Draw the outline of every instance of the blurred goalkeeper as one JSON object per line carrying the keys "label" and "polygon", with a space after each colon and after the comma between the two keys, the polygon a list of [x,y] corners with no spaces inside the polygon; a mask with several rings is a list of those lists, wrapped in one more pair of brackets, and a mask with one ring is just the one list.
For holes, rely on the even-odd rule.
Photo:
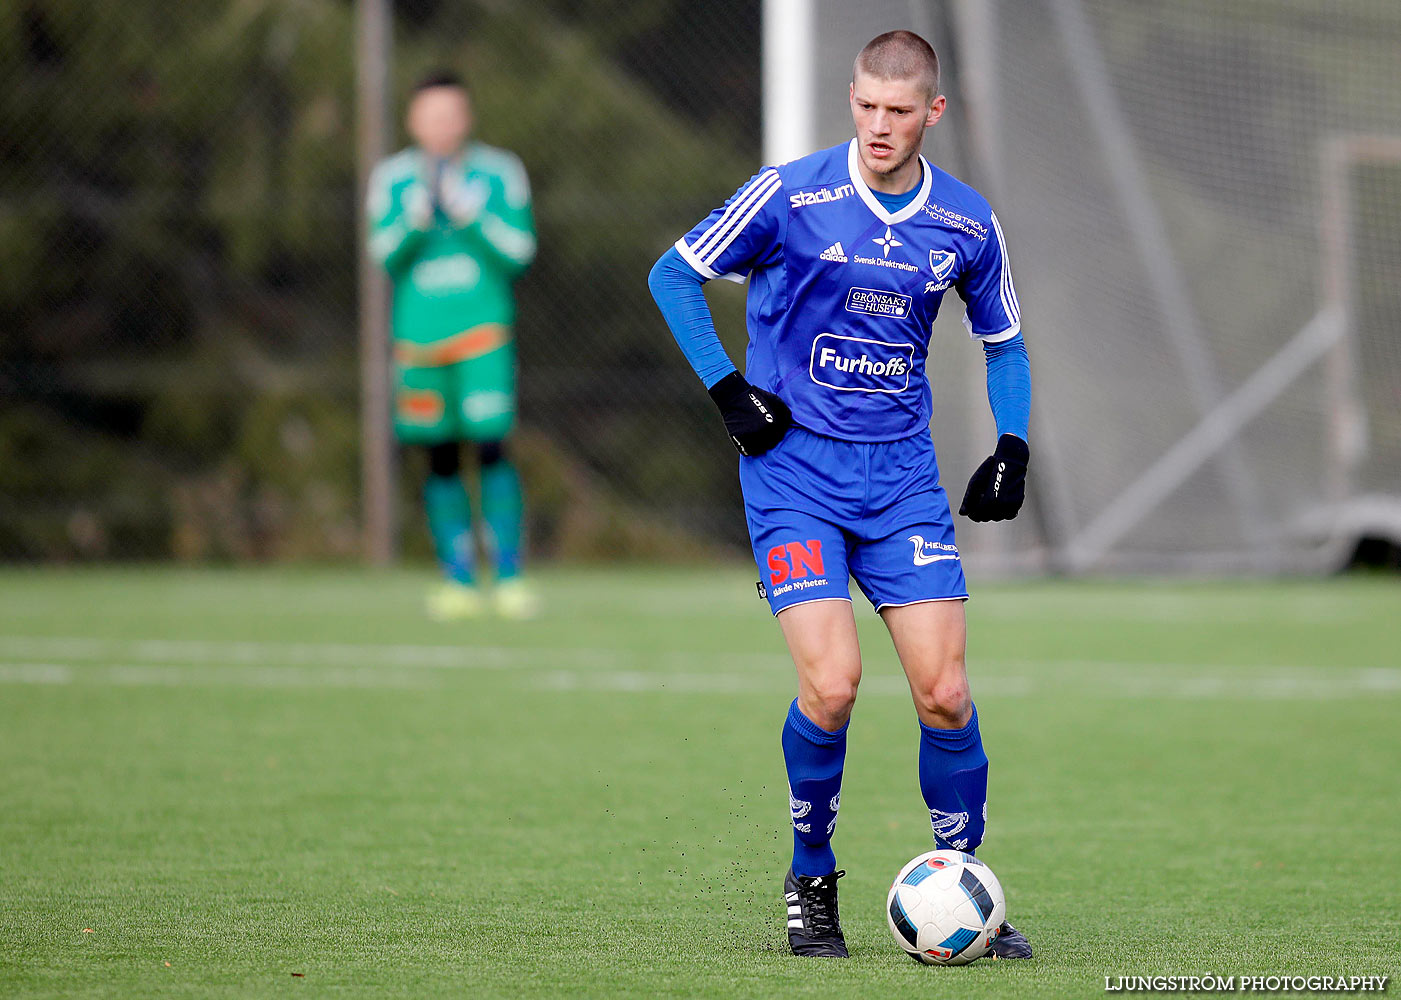
{"label": "blurred goalkeeper", "polygon": [[423,497],[435,550],[446,579],[429,597],[429,615],[440,620],[474,617],[487,609],[478,587],[472,508],[461,474],[462,443],[473,445],[479,465],[481,513],[496,575],[490,598],[498,614],[521,619],[535,614],[538,600],[521,576],[522,496],[519,478],[503,446],[516,417],[513,281],[530,265],[536,248],[528,179],[517,156],[469,138],[473,121],[469,92],[461,77],[439,72],[417,84],[408,106],[407,129],[415,144],[379,164],[371,175],[368,196],[371,253],[387,270],[394,286],[393,335],[396,434],[403,444],[426,447],[430,466]]}
{"label": "blurred goalkeeper", "polygon": [[[903,30],[878,36],[855,60],[849,99],[857,136],[849,142],[761,171],[657,261],[648,283],[682,350],[708,389],[737,448],[748,526],[762,585],[797,668],[798,693],[784,720],[782,743],[789,784],[794,858],[784,881],[790,947],[798,955],[846,957],[837,904],[837,867],[832,845],[840,801],[848,725],[861,676],[861,657],[847,580],[852,576],[885,622],[910,685],[918,723],[918,780],[938,848],[973,852],[984,838],[988,769],[965,669],[965,579],[930,434],[931,392],[926,365],[931,325],[948,289],[966,303],[965,327],[986,354],[988,394],[998,433],[995,449],[968,483],[959,512],[976,521],[1011,519],[1024,501],[1031,375],[1002,231],[985,198],[920,156],[925,130],[939,122],[947,101],[938,91],[938,58],[924,39]],[[746,371],[738,372],[717,338],[700,285],[718,277],[748,280]],[[1030,958],[1027,938],[1004,922],[990,952],[1000,958]]]}

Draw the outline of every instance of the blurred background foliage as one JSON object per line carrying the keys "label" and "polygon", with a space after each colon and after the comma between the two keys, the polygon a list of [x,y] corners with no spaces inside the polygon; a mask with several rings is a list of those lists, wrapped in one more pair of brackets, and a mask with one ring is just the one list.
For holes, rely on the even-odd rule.
{"label": "blurred background foliage", "polygon": [[[355,180],[354,11],[348,0],[196,0],[176,6],[28,0],[0,6],[0,489],[0,556],[9,558],[154,557],[255,559],[352,556],[357,550],[356,246],[362,210]],[[529,479],[533,537],[537,553],[585,556],[702,552],[737,500],[725,440],[648,298],[644,277],[655,256],[752,171],[758,155],[757,4],[657,2],[454,3],[414,0],[395,4],[394,110],[420,74],[443,64],[465,71],[474,89],[481,138],[521,155],[533,181],[542,251],[520,289],[523,429],[516,444]],[[418,459],[405,458],[405,542],[423,552],[414,510]],[[732,292],[718,304],[737,329],[741,302]]]}

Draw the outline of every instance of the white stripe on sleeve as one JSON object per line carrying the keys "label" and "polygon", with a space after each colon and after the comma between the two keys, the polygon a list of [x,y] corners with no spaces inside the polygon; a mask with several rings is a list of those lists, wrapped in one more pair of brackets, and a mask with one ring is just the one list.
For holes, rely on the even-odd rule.
{"label": "white stripe on sleeve", "polygon": [[781,186],[781,181],[776,171],[771,169],[762,172],[746,190],[732,201],[718,220],[689,248],[697,259],[713,271],[713,264],[724,251],[743,230],[767,201]]}
{"label": "white stripe on sleeve", "polygon": [[533,260],[536,249],[536,238],[527,231],[513,228],[496,216],[486,214],[483,218],[481,224],[482,233],[487,239],[500,253],[521,265],[529,264]]}
{"label": "white stripe on sleeve", "polygon": [[699,259],[685,243],[684,238],[677,241],[674,246],[680,255],[698,274],[709,280],[721,277],[715,270]]}
{"label": "white stripe on sleeve", "polygon": [[1008,319],[1014,325],[1019,325],[1019,304],[1012,281],[1010,263],[1002,230],[995,214],[991,213],[991,219],[998,241],[1001,259],[1000,292],[1002,303]]}

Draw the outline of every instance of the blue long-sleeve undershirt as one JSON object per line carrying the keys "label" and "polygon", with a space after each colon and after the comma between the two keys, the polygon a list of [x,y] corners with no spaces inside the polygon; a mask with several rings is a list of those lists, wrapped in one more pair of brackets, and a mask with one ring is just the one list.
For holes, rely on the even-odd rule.
{"label": "blue long-sleeve undershirt", "polygon": [[1030,417],[1031,383],[1029,357],[1021,332],[1002,343],[983,344],[987,369],[987,392],[999,436],[1011,433],[1026,442]]}
{"label": "blue long-sleeve undershirt", "polygon": [[[680,349],[707,389],[737,369],[721,344],[702,290],[703,280],[673,246],[659,258],[649,274],[649,288]],[[983,344],[987,369],[987,391],[999,436],[1007,432],[1027,440],[1030,411],[1030,364],[1024,341],[1020,333],[1003,343]]]}
{"label": "blue long-sleeve undershirt", "polygon": [[673,245],[656,263],[649,274],[648,283],[653,296],[675,339],[686,358],[707,389],[737,369],[720,342],[702,288],[704,280],[681,256]]}

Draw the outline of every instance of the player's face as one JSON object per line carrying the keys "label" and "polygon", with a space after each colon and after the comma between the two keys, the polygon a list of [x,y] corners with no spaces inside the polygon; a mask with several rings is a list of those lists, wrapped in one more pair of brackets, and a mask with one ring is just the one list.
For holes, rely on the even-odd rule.
{"label": "player's face", "polygon": [[941,95],[930,98],[918,79],[886,79],[858,74],[851,85],[850,100],[864,179],[873,187],[898,193],[911,187],[918,165],[916,158],[922,144],[925,129],[937,123],[943,112],[947,100]]}
{"label": "player's face", "polygon": [[416,144],[429,155],[446,158],[456,155],[462,148],[469,134],[472,122],[470,102],[466,92],[456,86],[429,87],[415,95],[409,106],[407,118],[407,129]]}

